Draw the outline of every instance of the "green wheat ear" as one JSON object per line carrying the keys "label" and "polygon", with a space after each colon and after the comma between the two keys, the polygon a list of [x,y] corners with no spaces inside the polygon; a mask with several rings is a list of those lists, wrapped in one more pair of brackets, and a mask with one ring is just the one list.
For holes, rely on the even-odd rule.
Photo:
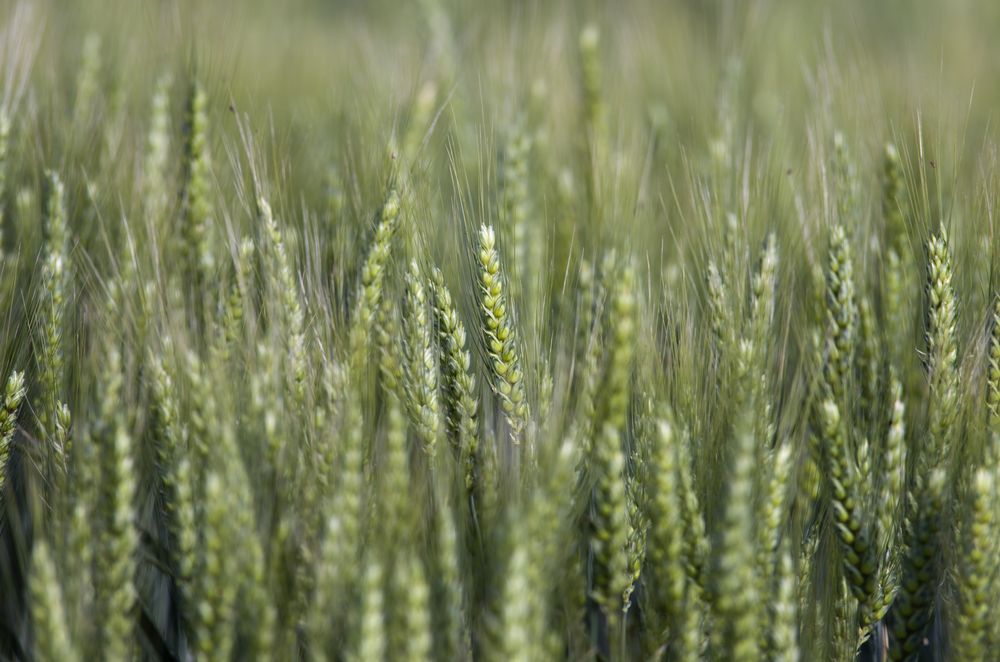
{"label": "green wheat ear", "polygon": [[951,430],[957,415],[958,403],[958,384],[956,328],[957,306],[952,280],[951,253],[946,232],[942,228],[941,232],[929,241],[928,288],[928,325],[927,336],[928,378],[930,391],[928,426],[934,453],[933,457],[918,458],[918,462],[930,463],[935,467],[948,458],[951,445]]}
{"label": "green wheat ear", "polygon": [[683,615],[687,578],[685,573],[684,546],[684,537],[678,534],[683,530],[683,508],[678,447],[681,442],[675,430],[672,419],[668,416],[658,420],[651,458],[650,477],[654,482],[652,486],[651,519],[649,538],[649,558],[653,563],[652,569],[655,574],[655,590],[650,597],[657,611],[667,615],[668,623],[657,643],[675,649],[677,645],[673,637],[683,636],[677,627]]}
{"label": "green wheat ear", "polygon": [[479,438],[477,419],[479,404],[475,378],[472,372],[470,354],[466,347],[466,331],[456,309],[450,292],[444,282],[444,277],[440,269],[434,268],[431,278],[435,319],[437,328],[444,403],[445,424],[450,440],[457,451],[464,470],[467,489],[472,490],[475,484],[478,471],[477,462]]}
{"label": "green wheat ear", "polygon": [[595,513],[592,524],[591,546],[593,550],[594,564],[593,596],[604,611],[609,621],[609,632],[614,633],[619,622],[623,596],[633,580],[627,553],[630,533],[625,485],[625,459],[621,449],[620,432],[610,423],[605,423],[594,441],[592,466],[597,478],[595,493]]}
{"label": "green wheat ear", "polygon": [[187,261],[188,271],[199,287],[208,283],[214,267],[214,260],[210,236],[213,212],[211,193],[212,168],[208,132],[208,97],[199,81],[193,81],[189,90],[185,115],[185,136],[183,170],[184,174],[182,206],[183,216],[181,233],[183,256]]}
{"label": "green wheat ear", "polygon": [[101,650],[106,659],[126,659],[133,646],[133,611],[137,598],[134,582],[138,536],[135,526],[136,471],[134,467],[132,443],[121,412],[122,370],[118,351],[113,347],[108,353],[107,377],[102,389],[101,415],[104,428],[102,438],[101,475],[100,479],[104,521],[101,552],[97,559],[98,567],[97,597],[101,606]]}
{"label": "green wheat ear", "polygon": [[170,89],[172,85],[172,77],[165,73],[157,82],[151,106],[150,124],[146,140],[146,151],[143,163],[143,195],[146,211],[155,225],[162,223],[169,200],[168,187],[168,170],[171,140],[170,129]]}
{"label": "green wheat ear", "polygon": [[233,556],[227,546],[233,530],[229,520],[232,501],[222,478],[218,474],[212,473],[205,478],[205,510],[204,533],[201,552],[202,561],[198,581],[198,611],[201,616],[197,633],[197,646],[200,657],[205,659],[229,660],[233,644],[233,609],[237,586],[233,572]]}
{"label": "green wheat ear", "polygon": [[425,451],[430,457],[434,457],[440,428],[440,411],[438,397],[438,370],[435,346],[432,342],[433,331],[429,314],[427,298],[420,269],[416,261],[412,261],[405,279],[405,296],[403,302],[403,346],[405,357],[403,375],[405,400],[412,424],[421,439]]}
{"label": "green wheat ear", "polygon": [[[746,376],[740,375],[742,381],[738,414],[732,430],[732,451],[729,463],[728,486],[718,542],[714,550],[714,570],[711,591],[715,627],[712,632],[712,646],[714,655],[731,660],[756,660],[759,655],[759,612],[756,569],[753,552],[755,544],[752,530],[753,506],[753,474],[756,449]],[[745,340],[740,346],[739,364],[748,366],[751,349]]]}
{"label": "green wheat ear", "polygon": [[983,469],[976,472],[972,482],[970,511],[962,546],[958,583],[960,601],[955,628],[955,659],[970,660],[987,659],[986,634],[990,626],[990,613],[993,603],[990,587],[991,577],[995,572],[995,551],[997,528],[993,518],[995,491],[994,477],[991,471]]}
{"label": "green wheat ear", "polygon": [[844,228],[838,225],[834,227],[831,235],[826,280],[826,333],[824,351],[824,378],[825,384],[838,406],[845,406],[853,366],[858,334],[858,310],[856,300],[851,247]]}
{"label": "green wheat ear", "polygon": [[513,442],[520,443],[529,418],[529,409],[526,397],[520,358],[521,354],[513,321],[504,290],[504,282],[493,228],[483,224],[479,232],[480,306],[493,391],[500,400],[502,409],[510,428]]}
{"label": "green wheat ear", "polygon": [[36,643],[35,658],[41,662],[74,662],[80,659],[79,653],[71,640],[68,628],[63,597],[56,574],[56,569],[47,544],[39,539],[34,545],[31,571],[29,578],[31,601],[31,611]]}
{"label": "green wheat ear", "polygon": [[46,259],[43,273],[45,282],[43,341],[40,362],[43,397],[39,424],[48,438],[55,434],[56,411],[61,400],[64,375],[63,329],[71,280],[69,261],[69,237],[64,186],[60,177],[54,172],[48,172],[47,224]]}
{"label": "green wheat ear", "polygon": [[915,511],[908,520],[907,543],[907,552],[901,571],[901,583],[893,609],[894,613],[890,654],[893,660],[917,660],[924,645],[925,631],[931,620],[938,587],[939,569],[939,537],[944,509],[945,471],[936,468],[927,479],[919,479],[915,491],[917,503]]}
{"label": "green wheat ear", "polygon": [[12,372],[5,385],[3,402],[0,408],[0,507],[4,506],[2,501],[6,486],[6,474],[11,444],[17,424],[18,412],[26,393],[24,372]]}
{"label": "green wheat ear", "polygon": [[989,428],[993,432],[1000,432],[1000,295],[995,296],[991,322],[990,344],[988,350],[987,383],[986,404],[987,402]]}
{"label": "green wheat ear", "polygon": [[422,565],[415,556],[411,556],[398,565],[404,578],[402,583],[406,591],[405,610],[406,632],[406,659],[415,662],[430,662],[432,658],[432,629],[430,609],[430,592]]}
{"label": "green wheat ear", "polygon": [[281,315],[291,370],[291,385],[297,406],[301,408],[305,405],[306,392],[307,362],[305,347],[305,329],[304,314],[298,291],[298,286],[286,248],[284,237],[274,218],[269,203],[263,198],[259,198],[257,203],[268,239],[271,277],[275,280],[280,290]]}
{"label": "green wheat ear", "polygon": [[848,441],[846,424],[837,406],[833,399],[827,399],[821,406],[820,418],[822,427],[823,451],[826,473],[830,478],[831,503],[836,529],[843,549],[844,567],[849,586],[860,607],[862,627],[866,629],[876,621],[878,587],[876,580],[877,560],[872,527],[862,505],[861,491],[864,475],[855,464]]}
{"label": "green wheat ear", "polygon": [[381,207],[373,241],[362,267],[354,314],[351,324],[348,345],[351,369],[357,372],[361,370],[367,356],[367,344],[372,338],[383,295],[383,286],[393,240],[398,222],[401,206],[400,197],[394,188],[390,188]]}
{"label": "green wheat ear", "polygon": [[362,610],[361,615],[360,638],[357,654],[357,661],[378,660],[384,659],[386,648],[386,638],[384,616],[383,572],[381,564],[377,560],[369,559],[366,564],[363,581]]}

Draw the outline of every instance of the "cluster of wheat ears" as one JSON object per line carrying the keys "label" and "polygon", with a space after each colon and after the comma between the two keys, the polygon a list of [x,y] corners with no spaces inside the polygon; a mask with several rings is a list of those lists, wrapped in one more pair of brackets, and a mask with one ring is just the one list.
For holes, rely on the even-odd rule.
{"label": "cluster of wheat ears", "polygon": [[594,24],[574,28],[566,91],[541,87],[490,136],[476,133],[474,94],[457,82],[462,68],[441,6],[425,3],[440,56],[382,134],[347,119],[308,130],[342,137],[319,177],[296,175],[314,166],[302,141],[281,138],[280,117],[256,129],[257,105],[238,109],[190,65],[145,86],[114,77],[113,42],[87,37],[62,98],[31,73],[30,11],[12,9],[1,42],[7,72],[0,115],[0,369],[0,657],[27,660],[550,660],[838,660],[997,659],[1000,640],[1000,293],[990,276],[995,244],[973,217],[991,215],[993,197],[950,186],[922,124],[858,141],[825,120],[811,127],[809,161],[794,170],[752,143],[751,130],[726,120],[740,113],[738,66],[723,77],[713,138],[688,155],[669,143],[680,121],[652,111],[634,143],[609,90],[606,36]]}

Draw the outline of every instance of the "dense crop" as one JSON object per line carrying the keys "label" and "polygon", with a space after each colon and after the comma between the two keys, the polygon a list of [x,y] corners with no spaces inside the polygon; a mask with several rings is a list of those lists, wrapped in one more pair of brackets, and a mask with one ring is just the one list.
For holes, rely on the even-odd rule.
{"label": "dense crop", "polygon": [[971,55],[987,46],[1000,12],[986,3],[844,3],[821,15],[807,3],[627,3],[619,10],[565,3],[263,3],[120,3],[107,0],[48,7],[45,2],[0,6],[0,654],[3,659],[627,660],[996,660],[1000,634],[1000,293],[994,212],[999,171],[990,111],[1000,73]]}

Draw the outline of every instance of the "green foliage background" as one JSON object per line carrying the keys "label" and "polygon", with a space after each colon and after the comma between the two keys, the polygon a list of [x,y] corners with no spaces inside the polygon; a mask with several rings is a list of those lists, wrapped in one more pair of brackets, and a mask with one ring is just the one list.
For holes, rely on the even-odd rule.
{"label": "green foliage background", "polygon": [[992,55],[1000,5],[972,0],[856,2],[315,2],[11,2],[0,7],[0,113],[10,124],[0,155],[0,378],[6,382],[0,429],[0,657],[15,659],[886,659],[991,659],[1000,644],[998,575],[1000,345],[995,218],[1000,60]]}

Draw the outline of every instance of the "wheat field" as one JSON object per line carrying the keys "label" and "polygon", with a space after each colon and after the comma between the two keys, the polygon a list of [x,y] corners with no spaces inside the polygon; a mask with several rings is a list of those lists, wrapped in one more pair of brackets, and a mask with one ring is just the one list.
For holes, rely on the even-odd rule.
{"label": "wheat field", "polygon": [[577,2],[423,0],[419,2],[15,0],[0,4],[0,659],[64,662],[91,660],[477,660],[1000,661],[1000,239],[998,228],[1000,61],[992,55],[1000,7],[985,0],[799,3],[788,0]]}

